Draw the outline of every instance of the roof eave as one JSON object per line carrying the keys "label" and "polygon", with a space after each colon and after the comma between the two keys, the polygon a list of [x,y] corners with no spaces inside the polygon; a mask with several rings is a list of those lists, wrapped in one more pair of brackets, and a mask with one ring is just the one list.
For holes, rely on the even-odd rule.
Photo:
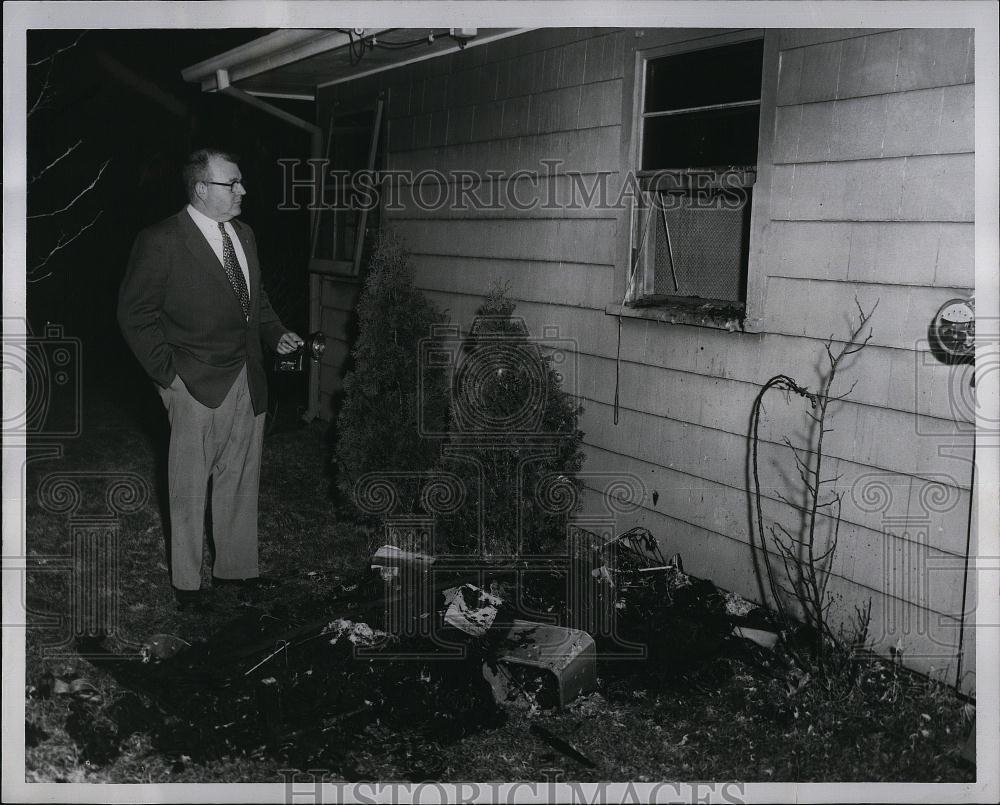
{"label": "roof eave", "polygon": [[[278,70],[282,67],[333,51],[348,47],[352,44],[352,34],[326,29],[293,29],[277,31],[183,69],[182,74],[185,81],[199,83],[203,92],[215,92],[220,90],[219,71],[223,71],[231,85]],[[402,57],[391,64],[383,64],[371,69],[355,69],[349,74],[333,75],[322,82],[318,76],[312,89],[358,79],[368,75],[412,63],[451,54],[466,47],[473,48],[501,39],[522,34],[535,29],[522,28],[518,29],[496,29],[489,34],[428,53],[410,57]],[[305,99],[309,99],[304,86],[287,89],[278,85],[268,87],[266,78],[245,87],[252,95]],[[377,36],[386,32],[404,30],[395,28],[364,29],[364,37]]]}
{"label": "roof eave", "polygon": [[[216,76],[218,69],[227,71],[230,81],[237,82],[322,53],[348,46],[352,40],[349,34],[323,29],[291,29],[277,31],[183,69],[182,76],[185,81],[200,83],[202,91],[211,92],[219,89]],[[392,29],[365,29],[365,35],[377,35]]]}

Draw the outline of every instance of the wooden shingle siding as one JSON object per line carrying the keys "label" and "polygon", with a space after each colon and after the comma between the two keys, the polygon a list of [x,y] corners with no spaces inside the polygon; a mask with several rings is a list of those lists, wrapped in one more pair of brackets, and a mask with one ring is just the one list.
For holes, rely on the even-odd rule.
{"label": "wooden shingle siding", "polygon": [[[658,455],[665,466],[671,463],[699,477],[711,478],[735,487],[743,487],[746,482],[743,460],[745,437],[722,430],[620,406],[620,418],[629,420],[630,426],[646,428],[641,437],[623,437],[626,428],[609,426],[612,402],[585,397],[584,405],[593,424],[587,432],[587,442],[595,446],[632,454],[632,450],[623,450],[622,441],[630,438],[645,451],[646,460],[655,461]],[[915,478],[918,483],[943,483],[953,489],[956,501],[968,485],[968,463],[960,457],[938,462],[933,447],[947,447],[952,440],[943,435],[934,439],[921,440],[929,443],[928,448],[913,450],[912,460],[917,469],[905,466],[899,455],[874,447],[859,455],[838,461],[849,445],[845,439],[831,446],[827,461],[831,466],[842,465],[830,478],[842,473],[844,483],[859,488],[859,479],[891,474]],[[786,434],[794,444],[801,445],[804,426],[799,418],[786,428],[766,427],[761,435],[761,471],[770,476],[769,461],[785,469],[786,485],[794,485],[797,478],[786,471],[793,465],[791,456],[780,440]],[[911,422],[887,416],[880,421],[880,437],[908,438],[916,443]],[[764,478],[774,489],[784,485],[777,476]],[[939,547],[950,550],[964,549],[964,539],[961,545],[950,542]],[[850,425],[851,417],[849,412],[837,422],[845,428]],[[702,448],[700,455],[691,455],[697,445]],[[861,514],[847,515],[866,520]]]}
{"label": "wooden shingle siding", "polygon": [[816,29],[785,29],[780,32],[780,46],[782,50],[786,51],[811,45],[873,36],[880,33],[888,33],[898,29],[875,29],[857,28],[853,29],[839,28],[818,28]]}
{"label": "wooden shingle siding", "polygon": [[972,223],[906,222],[882,222],[778,221],[771,224],[767,249],[772,257],[772,276],[794,277],[888,285],[914,285],[939,288],[971,288],[974,283],[974,227]]}
{"label": "wooden shingle siding", "polygon": [[[855,616],[854,607],[870,602],[872,606],[871,638],[874,644],[886,650],[901,641],[904,663],[927,673],[932,669],[947,678],[947,671],[954,675],[959,621],[884,592],[886,584],[881,583],[874,589],[834,576],[828,590],[835,595],[835,618],[850,624]],[[759,599],[762,591],[754,571],[754,559],[747,544],[660,512],[642,511],[635,521],[660,535],[664,551],[682,553],[687,569],[690,563],[687,557],[698,557],[698,571],[691,565],[691,572],[702,572],[721,588],[743,591],[752,598]],[[603,509],[598,493],[589,490],[584,493],[584,507],[598,511]],[[936,561],[932,565],[935,569],[948,565]]]}
{"label": "wooden shingle siding", "polygon": [[[896,533],[866,528],[843,520],[840,527],[841,546],[834,558],[832,574],[841,580],[867,589],[869,596],[883,590],[893,597],[911,603],[919,603],[935,615],[958,616],[961,607],[963,566],[954,553],[942,551],[927,543],[927,534],[915,525],[908,530]],[[597,473],[599,477],[625,474],[640,479],[648,494],[636,516],[650,518],[665,514],[703,531],[722,536],[734,543],[734,550],[749,553],[749,535],[745,492],[741,489],[686,475],[639,458],[595,450],[589,471]],[[790,527],[801,517],[795,509],[773,498],[763,498],[762,507],[765,523],[780,522]],[[696,576],[711,577],[720,571],[697,551],[685,554],[685,567]],[[825,517],[816,525],[821,535],[833,526]],[[664,535],[664,547],[673,551],[670,532],[653,531]],[[652,503],[652,491],[658,492],[656,505]],[[780,557],[775,553],[772,560],[780,566]]]}
{"label": "wooden shingle siding", "polygon": [[[854,301],[855,297],[868,309],[878,302],[877,325],[873,322],[870,350],[882,346],[915,350],[919,342],[926,340],[928,323],[947,296],[942,289],[915,285],[866,284],[805,278],[771,277],[768,287],[770,292],[765,314],[773,331],[789,335],[842,335],[847,331],[848,317],[855,312]],[[824,299],[824,305],[818,308],[811,303],[818,294]],[[960,295],[961,291],[955,290],[951,295]]]}
{"label": "wooden shingle siding", "polygon": [[[816,390],[825,364],[824,341],[845,336],[857,299],[867,310],[878,300],[871,343],[842,370],[842,390],[859,381],[850,399],[834,408],[825,445],[826,467],[845,500],[832,588],[845,621],[870,599],[874,644],[883,651],[903,638],[904,660],[915,668],[955,671],[969,517],[974,409],[970,402],[971,367],[945,366],[927,352],[927,325],[944,300],[967,296],[974,285],[974,49],[970,30],[776,30],[778,53],[769,196],[756,199],[766,217],[754,270],[765,285],[761,332],[741,333],[630,318],[620,321],[604,312],[622,286],[623,215],[609,207],[545,210],[540,201],[567,192],[572,171],[589,181],[604,173],[613,198],[629,172],[632,97],[622,97],[631,81],[636,49],[700,40],[723,32],[706,30],[548,29],[405,67],[321,94],[321,107],[388,90],[386,167],[396,170],[478,172],[484,179],[479,196],[513,191],[530,209],[421,209],[409,197],[383,215],[409,242],[419,286],[465,330],[492,283],[504,280],[533,334],[552,327],[577,353],[563,368],[566,388],[581,397],[587,457],[583,511],[602,512],[597,476],[630,473],[643,481],[647,495],[634,515],[619,517],[618,528],[643,524],[656,534],[665,552],[680,551],[689,570],[754,599],[761,597],[749,543],[747,429],[752,404],[765,380],[781,372]],[[807,423],[801,399],[787,405],[778,393],[768,397],[759,435],[764,519],[794,524],[798,512],[781,497],[795,496],[797,474],[783,437],[805,444]],[[325,322],[345,339],[353,286],[324,281]],[[342,380],[327,380],[344,353],[340,346],[325,356],[324,392],[329,396]],[[888,490],[884,509],[861,496],[867,487]],[[561,159],[560,175],[547,179],[543,160]],[[522,168],[539,173],[539,183],[508,177]],[[619,379],[619,424],[613,422],[616,373]],[[967,632],[964,663],[968,669],[975,645]]]}
{"label": "wooden shingle siding", "polygon": [[487,45],[487,60],[505,62],[516,61],[526,55],[542,52],[547,60],[553,60],[561,64],[562,56],[573,43],[586,42],[592,39],[618,35],[614,29],[594,28],[547,28],[528,32],[520,36],[497,41]]}
{"label": "wooden shingle siding", "polygon": [[327,338],[347,344],[348,340],[347,326],[352,313],[348,311],[342,311],[332,308],[324,308],[321,320],[321,327]]}
{"label": "wooden shingle siding", "polygon": [[[640,460],[658,468],[661,476],[681,478],[679,489],[708,484],[743,494],[744,511],[732,510],[721,502],[698,511],[689,510],[690,501],[678,508],[661,508],[694,523],[703,517],[724,518],[734,526],[722,532],[744,540],[748,535],[745,506],[746,470],[740,436],[620,407],[618,427],[613,424],[611,404],[586,398],[582,401],[591,425],[586,437],[596,459],[586,469],[603,471],[603,452]],[[843,493],[843,526],[879,533],[882,529],[901,538],[905,530],[890,522],[893,517],[921,519],[934,515],[934,529],[927,539],[930,548],[959,557],[964,551],[969,492],[952,486],[954,476],[941,471],[963,469],[958,459],[927,472],[932,478],[920,478],[899,468],[877,470],[871,464],[837,459],[831,456],[824,461],[831,478],[841,476],[829,489]],[[786,526],[798,519],[793,510],[779,496],[799,500],[790,449],[775,441],[762,441],[759,447],[759,470],[763,501],[780,514]],[[871,510],[863,490],[893,489],[892,511]],[[925,512],[918,492],[926,486],[941,490],[944,512]],[[614,430],[629,427],[644,427],[641,438],[634,438],[631,444],[623,445]],[[687,458],[695,450],[701,451],[699,456]],[[851,551],[849,541],[843,544],[845,551]],[[793,443],[802,441],[791,436]]]}
{"label": "wooden shingle siding", "polygon": [[[849,415],[842,447],[851,450],[851,461],[911,476],[910,504],[917,507],[930,479],[939,477],[960,496],[952,509],[927,513],[929,550],[941,550],[941,563],[963,569],[968,523],[972,408],[969,387],[971,369],[943,366],[927,352],[926,325],[945,299],[967,296],[974,283],[974,52],[971,30],[919,30],[874,32],[783,32],[773,150],[775,164],[767,245],[769,255],[766,330],[809,339],[840,331],[855,296],[867,306],[879,299],[872,343],[849,373],[859,379],[860,401]],[[901,593],[920,613],[957,612],[957,608],[941,609],[936,574],[924,572],[933,590],[910,582]],[[843,546],[856,559],[842,573],[855,581],[867,574],[865,542],[856,532]],[[897,552],[896,570],[907,575],[924,561]],[[945,574],[959,599],[963,590],[961,574]],[[942,631],[943,645],[958,646],[958,630]],[[904,522],[918,523],[922,515],[919,509],[903,513]],[[882,514],[874,511],[863,524],[872,526]],[[910,419],[909,433],[899,427],[901,417]]]}
{"label": "wooden shingle siding", "polygon": [[325,403],[329,405],[329,398],[343,388],[342,370],[349,353],[349,345],[344,341],[337,339],[327,340],[327,346],[321,362],[323,369],[320,387],[322,396],[326,397]]}
{"label": "wooden shingle siding", "polygon": [[[638,363],[623,362],[617,367],[621,377],[620,400],[622,405],[636,411],[743,437],[748,413],[759,388],[756,383],[666,370]],[[889,453],[884,461],[874,460],[879,453],[875,445],[861,453],[854,443],[855,429],[867,427],[869,419],[886,429],[885,439],[898,438],[914,444],[935,441],[941,444],[960,438],[972,430],[946,418],[918,417],[909,412],[855,402],[845,401],[830,417],[835,430],[830,436],[828,455],[875,468],[894,470],[903,474],[930,477],[949,471],[957,488],[968,488],[968,467],[958,460],[940,460],[931,446],[926,453]],[[579,357],[580,376],[578,386],[585,397],[606,404],[613,403],[615,364],[609,359],[584,354]],[[779,396],[767,409],[775,415],[761,420],[760,437],[780,445],[782,433],[794,436],[793,428],[804,427],[806,421],[804,403],[784,407]],[[923,466],[913,466],[916,461],[923,461]]]}
{"label": "wooden shingle siding", "polygon": [[[560,304],[592,309],[604,304],[613,288],[613,267],[609,265],[556,261],[486,258],[480,257],[421,254],[413,258],[416,270],[416,282],[420,287],[445,289],[449,292],[472,296],[482,294],[482,287],[489,287],[495,282],[508,282],[511,295],[526,302],[545,303],[557,298]],[[587,280],[567,286],[565,279],[568,273]]]}
{"label": "wooden shingle siding", "polygon": [[[542,260],[572,263],[608,265],[612,264],[615,226],[613,220],[542,219],[509,221],[478,220],[454,221],[398,221],[397,228],[406,240],[414,255],[426,254],[526,260]],[[511,234],[512,227],[518,231],[514,238]]]}
{"label": "wooden shingle siding", "polygon": [[916,29],[903,31],[891,31],[798,47],[784,48],[781,55],[777,101],[779,105],[809,103],[971,83],[974,79],[973,31],[964,29]]}
{"label": "wooden shingle siding", "polygon": [[331,396],[340,391],[343,386],[343,368],[350,352],[349,324],[354,316],[354,310],[360,290],[360,284],[355,281],[341,281],[328,277],[322,277],[320,283],[320,297],[321,303],[320,326],[326,337],[326,349],[321,359],[320,390],[320,406],[327,416],[332,415]]}
{"label": "wooden shingle siding", "polygon": [[[618,126],[567,130],[524,137],[495,137],[491,140],[475,141],[471,132],[461,142],[445,147],[414,149],[410,138],[397,143],[399,150],[390,152],[387,167],[393,170],[418,172],[428,170],[458,169],[477,172],[486,175],[487,171],[496,171],[508,175],[522,169],[534,170],[545,176],[545,165],[541,160],[561,160],[561,170],[590,172],[620,169],[618,150]],[[394,142],[390,123],[390,142]]]}
{"label": "wooden shingle siding", "polygon": [[776,220],[972,222],[974,214],[974,158],[972,154],[949,154],[868,160],[775,165],[772,195],[772,218]]}
{"label": "wooden shingle siding", "polygon": [[[791,372],[800,383],[815,389],[818,382],[817,367],[823,354],[823,336],[799,337],[769,334],[765,336],[735,335],[707,328],[676,328],[655,322],[624,321],[620,354],[623,365],[631,364],[716,379],[729,379],[756,386],[777,373]],[[855,356],[847,378],[860,380],[850,400],[877,408],[893,408],[900,413],[935,420],[971,422],[973,415],[966,406],[957,404],[971,377],[971,367],[949,367],[938,362],[922,351],[870,348]],[[617,348],[617,332],[607,326],[604,311],[563,306],[561,298],[542,305],[524,301],[517,310],[533,330],[540,333],[542,326],[552,326],[578,343],[581,354],[599,357],[612,372]],[[435,292],[441,304],[451,309],[453,318],[467,325],[479,297],[457,294],[443,287]],[[622,384],[621,395],[624,402],[641,393],[641,389]],[[719,399],[721,407],[729,408],[727,396],[706,393],[705,400]],[[749,416],[749,409],[733,416]],[[745,426],[732,431],[745,434]]]}
{"label": "wooden shingle siding", "polygon": [[619,203],[619,195],[622,190],[620,175],[612,172],[598,173],[550,174],[534,171],[530,175],[522,174],[510,177],[477,177],[476,184],[463,186],[464,177],[431,172],[415,174],[412,182],[401,176],[391,196],[391,208],[385,208],[395,222],[431,219],[441,221],[496,219],[614,219],[616,203],[626,207],[630,200],[625,195]]}
{"label": "wooden shingle siding", "polygon": [[353,310],[359,296],[360,284],[356,281],[341,281],[328,277],[324,277],[321,286],[321,299],[323,308],[330,308],[340,311],[349,312]]}
{"label": "wooden shingle siding", "polygon": [[775,164],[872,159],[890,157],[964,153],[972,153],[974,149],[974,84],[952,86],[781,107],[777,108],[773,152]]}

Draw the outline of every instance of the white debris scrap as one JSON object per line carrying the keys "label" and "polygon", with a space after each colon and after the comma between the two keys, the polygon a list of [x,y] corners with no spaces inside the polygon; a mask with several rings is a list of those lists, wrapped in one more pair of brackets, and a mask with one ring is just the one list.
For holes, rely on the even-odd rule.
{"label": "white debris scrap", "polygon": [[332,636],[328,642],[332,645],[336,644],[343,637],[356,646],[372,646],[379,642],[386,637],[387,633],[381,630],[373,629],[367,624],[362,622],[354,622],[348,619],[341,618],[333,621],[325,627],[324,631]]}
{"label": "white debris scrap", "polygon": [[497,613],[497,609],[502,603],[502,599],[471,584],[466,584],[459,587],[446,589],[444,594],[447,607],[444,618],[445,623],[475,637],[482,637],[492,625]]}
{"label": "white debris scrap", "polygon": [[371,568],[378,571],[384,581],[390,581],[399,575],[402,568],[406,568],[409,574],[426,572],[435,561],[435,557],[418,552],[403,550],[391,544],[385,544],[378,549],[372,559]]}
{"label": "white debris scrap", "polygon": [[725,608],[728,615],[739,617],[744,617],[757,606],[734,592],[728,592],[725,598]]}

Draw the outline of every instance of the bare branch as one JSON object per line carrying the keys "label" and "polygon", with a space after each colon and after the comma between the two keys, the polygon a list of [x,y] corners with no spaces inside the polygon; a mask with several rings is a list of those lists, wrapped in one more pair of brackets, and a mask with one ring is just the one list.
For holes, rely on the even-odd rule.
{"label": "bare branch", "polygon": [[[784,555],[781,556],[786,576],[793,589],[790,591],[782,585],[782,588],[799,598],[801,597],[799,591],[800,583],[789,565],[789,562]],[[795,563],[794,557],[792,557],[792,562]]]}
{"label": "bare branch", "polygon": [[786,444],[792,451],[793,457],[797,465],[808,470],[808,466],[800,456],[800,448],[795,446],[785,438],[784,440]]}
{"label": "bare branch", "polygon": [[61,155],[47,165],[37,174],[29,180],[29,184],[33,184],[43,176],[52,168],[66,157],[70,155],[77,147],[82,144],[82,140],[78,140],[75,144],[66,149]]}
{"label": "bare branch", "polygon": [[93,189],[99,181],[110,161],[109,158],[101,167],[96,178],[73,199],[61,209],[49,212],[36,214],[27,216],[28,219],[34,219],[52,217],[63,213],[67,211],[81,198]]}
{"label": "bare branch", "polygon": [[793,587],[783,584],[779,582],[777,586],[780,591],[789,596],[798,596],[797,590]]}
{"label": "bare branch", "polygon": [[768,527],[772,539],[779,547],[783,545],[780,535],[777,532],[774,525]]}
{"label": "bare branch", "polygon": [[[789,449],[805,491],[805,504],[797,504],[776,487],[772,492],[776,498],[807,518],[795,537],[780,521],[768,526],[774,554],[781,560],[784,572],[784,583],[773,575],[767,549],[763,551],[767,579],[785,624],[789,624],[779,593],[794,595],[806,622],[816,628],[815,660],[825,669],[826,640],[838,641],[827,621],[830,603],[827,599],[827,587],[836,554],[843,498],[835,489],[843,474],[823,477],[824,437],[836,429],[826,426],[830,403],[843,400],[854,391],[857,381],[844,393],[835,397],[831,393],[842,358],[863,348],[871,338],[871,333],[862,341],[860,336],[870,317],[855,299],[861,319],[846,341],[835,351],[833,334],[824,346],[830,368],[820,377],[820,391],[813,395],[786,375],[775,375],[763,385],[755,400],[751,420],[752,463],[757,522],[763,539],[764,528],[761,516],[761,493],[758,458],[758,429],[764,394],[771,388],[783,390],[799,394],[810,400],[812,410],[805,412],[812,422],[806,447],[796,447],[787,436],[781,436],[781,443]],[[791,657],[804,668],[804,657],[789,647]],[[827,542],[822,536],[830,533],[826,518],[833,518],[832,535]],[[835,486],[832,491],[824,488],[827,483]]]}
{"label": "bare branch", "polygon": [[811,480],[811,475],[812,471],[808,469],[805,465],[799,464],[799,474],[802,481],[810,495],[811,496],[815,496],[816,490]]}
{"label": "bare branch", "polygon": [[780,501],[797,511],[803,512],[807,510],[804,505],[794,502],[776,489],[775,488],[774,493]]}
{"label": "bare branch", "polygon": [[832,334],[829,339],[824,345],[824,349],[827,356],[828,360],[831,365],[835,365],[835,359],[831,349],[833,338]]}
{"label": "bare branch", "polygon": [[53,61],[60,54],[75,47],[81,40],[88,31],[82,31],[72,43],[64,47],[58,49],[48,56],[34,62],[27,63],[26,67],[34,67],[39,66],[44,63]]}
{"label": "bare branch", "polygon": [[830,556],[836,551],[836,546],[831,539],[831,545],[823,552],[816,556],[816,563],[821,564],[826,558]]}
{"label": "bare branch", "polygon": [[790,585],[794,588],[799,585],[798,576],[792,572],[792,567],[797,565],[794,555],[788,551],[788,549],[783,546],[779,554],[783,564],[785,572],[785,577]]}
{"label": "bare branch", "polygon": [[790,546],[795,545],[804,545],[802,539],[794,536],[785,528],[780,524],[776,524],[777,528],[781,530],[784,540],[787,540],[787,544],[779,539],[772,530],[772,534],[779,543],[780,544],[790,550]]}
{"label": "bare branch", "polygon": [[34,102],[27,112],[27,117],[30,117],[47,102],[51,75],[51,65],[50,65],[43,80],[43,84]]}
{"label": "bare branch", "polygon": [[40,281],[51,274],[47,274],[43,277],[34,277],[35,273],[46,265],[54,257],[56,253],[66,248],[77,239],[85,232],[93,226],[100,217],[103,211],[100,211],[89,223],[82,227],[74,234],[70,238],[63,234],[57,243],[49,252],[44,259],[30,269],[27,279],[30,282]]}
{"label": "bare branch", "polygon": [[826,567],[826,572],[820,586],[820,594],[825,597],[827,587],[832,571],[833,564],[839,540],[840,513],[838,512],[836,519],[834,533],[828,553],[828,561]]}
{"label": "bare branch", "polygon": [[832,401],[841,401],[845,399],[851,395],[857,385],[858,380],[855,380],[847,391],[840,395],[828,398]]}

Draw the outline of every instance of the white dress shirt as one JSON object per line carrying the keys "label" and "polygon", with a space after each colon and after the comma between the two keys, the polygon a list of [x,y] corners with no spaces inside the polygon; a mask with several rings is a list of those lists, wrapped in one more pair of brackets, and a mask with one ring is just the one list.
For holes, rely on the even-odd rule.
{"label": "white dress shirt", "polygon": [[[187,208],[187,212],[204,236],[219,260],[224,267],[223,250],[223,239],[217,222],[202,213],[189,204]],[[225,222],[224,226],[232,241],[237,259],[243,273],[245,282],[249,291],[249,279],[247,259],[239,238],[230,222]]]}

